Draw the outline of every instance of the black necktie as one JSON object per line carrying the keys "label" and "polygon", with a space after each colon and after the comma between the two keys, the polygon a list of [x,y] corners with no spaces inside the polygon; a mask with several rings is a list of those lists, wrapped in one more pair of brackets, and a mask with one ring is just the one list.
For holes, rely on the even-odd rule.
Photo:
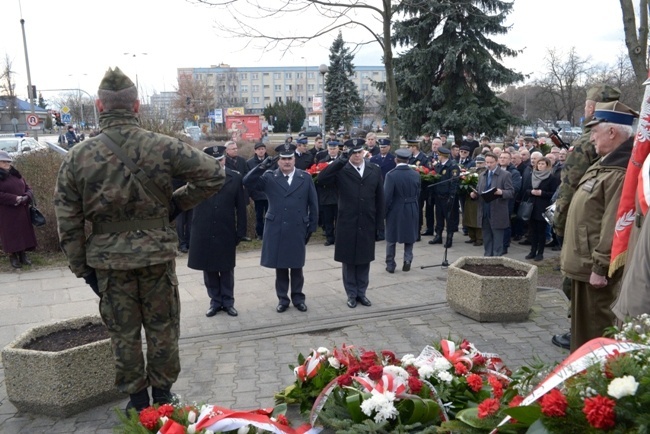
{"label": "black necktie", "polygon": [[285,180],[287,184],[288,186],[289,184],[289,175],[285,175]]}
{"label": "black necktie", "polygon": [[487,186],[488,190],[491,186],[493,172],[491,171],[488,172]]}

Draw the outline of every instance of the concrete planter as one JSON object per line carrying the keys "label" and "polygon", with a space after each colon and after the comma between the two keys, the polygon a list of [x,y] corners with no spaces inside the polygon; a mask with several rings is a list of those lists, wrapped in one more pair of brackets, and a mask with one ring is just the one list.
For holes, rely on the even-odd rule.
{"label": "concrete planter", "polygon": [[109,338],[104,340],[57,352],[47,352],[24,349],[25,345],[35,339],[61,330],[78,329],[90,323],[101,324],[100,316],[85,316],[32,328],[21,335],[2,350],[2,361],[4,366],[6,391],[9,399],[18,410],[28,413],[35,413],[58,417],[66,417],[84,410],[124,397],[114,386],[115,378],[114,360]]}
{"label": "concrete planter", "polygon": [[[447,293],[447,300],[451,308],[459,313],[477,321],[486,322],[498,322],[523,321],[527,319],[536,296],[538,270],[536,266],[504,257],[461,257],[448,267]],[[517,270],[525,271],[527,276],[519,277],[503,277],[481,276],[462,269],[467,264],[499,264]]]}

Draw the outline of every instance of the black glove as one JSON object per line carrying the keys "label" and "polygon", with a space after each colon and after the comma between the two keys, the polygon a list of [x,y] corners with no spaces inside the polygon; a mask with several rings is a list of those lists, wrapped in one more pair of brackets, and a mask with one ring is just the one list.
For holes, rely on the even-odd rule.
{"label": "black glove", "polygon": [[308,244],[309,241],[311,237],[312,233],[310,232],[308,232],[305,239],[305,245]]}
{"label": "black glove", "polygon": [[99,292],[98,281],[97,277],[96,272],[93,268],[92,271],[88,274],[82,277],[85,281],[91,288],[96,295],[99,296]]}
{"label": "black glove", "polygon": [[169,222],[173,222],[177,216],[184,212],[180,209],[173,198],[170,202],[170,207],[168,219],[169,219]]}
{"label": "black glove", "polygon": [[341,152],[338,158],[342,163],[347,163],[349,160],[349,151],[347,150],[345,150]]}
{"label": "black glove", "polygon": [[257,166],[262,170],[267,170],[272,167],[275,162],[279,159],[279,155],[277,155],[273,157],[268,156]]}

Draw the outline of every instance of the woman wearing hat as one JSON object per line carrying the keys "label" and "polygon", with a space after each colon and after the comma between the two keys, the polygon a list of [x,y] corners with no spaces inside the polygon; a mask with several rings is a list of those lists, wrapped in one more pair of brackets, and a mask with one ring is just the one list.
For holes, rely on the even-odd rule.
{"label": "woman wearing hat", "polygon": [[0,151],[0,243],[4,252],[9,254],[12,267],[21,268],[23,264],[32,265],[26,253],[27,250],[34,250],[37,244],[36,237],[30,216],[29,205],[33,200],[32,190],[18,171],[11,164],[13,158],[4,151]]}

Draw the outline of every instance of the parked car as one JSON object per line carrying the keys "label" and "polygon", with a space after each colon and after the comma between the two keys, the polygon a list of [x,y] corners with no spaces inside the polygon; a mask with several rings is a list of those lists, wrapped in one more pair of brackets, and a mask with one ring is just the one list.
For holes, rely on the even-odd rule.
{"label": "parked car", "polygon": [[368,132],[362,128],[354,127],[350,129],[350,137],[355,138],[365,138]]}
{"label": "parked car", "polygon": [[5,151],[13,157],[27,153],[47,149],[46,146],[41,144],[33,138],[29,137],[2,137],[0,140],[0,150]]}
{"label": "parked car", "polygon": [[546,131],[544,127],[538,127],[536,131],[536,137],[539,138],[544,137],[548,137],[548,133]]}
{"label": "parked car", "polygon": [[300,132],[299,135],[305,136],[308,137],[315,137],[322,134],[321,128],[318,126],[308,126],[305,130]]}

